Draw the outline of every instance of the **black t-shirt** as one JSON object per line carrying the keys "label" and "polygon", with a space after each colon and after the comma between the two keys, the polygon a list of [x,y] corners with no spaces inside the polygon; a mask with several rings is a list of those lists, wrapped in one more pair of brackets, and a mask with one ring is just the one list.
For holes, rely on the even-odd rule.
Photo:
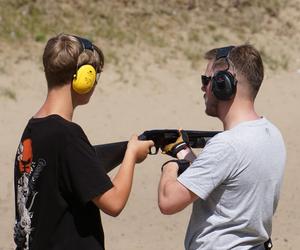
{"label": "black t-shirt", "polygon": [[109,190],[113,185],[110,179],[101,165],[94,149],[80,126],[57,115],[51,115],[45,118],[31,119],[28,123],[23,134],[17,151],[15,165],[15,194],[16,222],[14,230],[14,238],[18,249],[46,250],[70,249],[74,250],[79,249],[104,249],[104,235],[98,208],[91,202],[92,198]]}

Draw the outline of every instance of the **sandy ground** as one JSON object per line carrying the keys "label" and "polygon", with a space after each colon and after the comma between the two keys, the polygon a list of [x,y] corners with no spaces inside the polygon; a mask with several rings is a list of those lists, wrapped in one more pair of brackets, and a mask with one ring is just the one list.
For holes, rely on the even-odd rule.
{"label": "sandy ground", "polygon": [[[128,139],[132,133],[141,133],[147,129],[170,128],[179,128],[203,130],[221,130],[221,124],[218,120],[208,117],[204,113],[202,94],[200,88],[200,71],[192,70],[187,63],[176,61],[170,61],[165,65],[155,64],[142,56],[136,63],[136,73],[132,75],[128,72],[126,84],[112,65],[107,67],[89,105],[78,108],[73,121],[80,123],[93,144],[100,144]],[[168,157],[161,155],[147,157],[145,161],[136,167],[133,189],[127,206],[119,217],[113,218],[102,214],[106,237],[106,245],[109,250],[135,250],[139,249],[148,250],[183,249],[183,241],[191,207],[176,215],[166,216],[160,214],[157,204],[157,186],[160,175],[160,166]],[[265,116],[276,124],[281,129],[287,145],[288,157],[280,202],[274,219],[273,234],[274,250],[299,249],[300,239],[300,200],[299,196],[300,188],[299,176],[300,172],[300,137],[299,130],[300,124],[299,106],[300,90],[299,86],[300,74],[294,71],[277,74],[271,77],[267,75],[257,100],[257,109],[260,114]],[[13,165],[15,152],[23,129],[27,121],[37,110],[45,98],[46,85],[41,67],[38,63],[30,61],[25,58],[17,63],[11,61],[11,65],[0,73],[0,86],[12,88],[16,93],[16,101],[1,94],[0,98],[0,119],[1,133],[0,148],[0,250],[13,249],[12,231],[14,220]],[[13,69],[13,73],[8,69]]]}

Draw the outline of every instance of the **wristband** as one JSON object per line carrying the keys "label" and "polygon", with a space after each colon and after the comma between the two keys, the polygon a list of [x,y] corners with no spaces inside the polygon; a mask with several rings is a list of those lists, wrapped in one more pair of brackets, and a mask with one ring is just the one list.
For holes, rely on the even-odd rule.
{"label": "wristband", "polygon": [[190,162],[184,159],[181,159],[177,161],[179,168],[177,175],[179,176],[190,166]]}
{"label": "wristband", "polygon": [[163,172],[163,170],[164,166],[171,162],[176,162],[177,164],[177,160],[173,159],[174,160],[170,160],[164,163],[161,168],[161,172]]}
{"label": "wristband", "polygon": [[164,166],[169,163],[172,162],[176,162],[178,166],[178,169],[177,176],[179,176],[190,166],[190,162],[186,160],[182,159],[181,160],[175,159],[177,160],[170,160],[164,163],[161,168],[161,171],[163,171]]}
{"label": "wristband", "polygon": [[177,154],[182,150],[186,149],[188,146],[186,142],[183,142],[179,144],[172,148],[171,152],[171,156],[175,157],[176,159]]}

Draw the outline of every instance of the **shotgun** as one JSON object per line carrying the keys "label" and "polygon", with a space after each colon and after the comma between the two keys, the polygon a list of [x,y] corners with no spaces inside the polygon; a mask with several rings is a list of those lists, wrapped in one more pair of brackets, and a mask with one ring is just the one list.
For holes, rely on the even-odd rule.
{"label": "shotgun", "polygon": [[[128,141],[123,141],[119,142],[111,143],[108,144],[94,145],[95,150],[101,162],[107,173],[119,165],[122,161],[124,157],[127,147]],[[167,145],[176,141],[179,136],[179,132],[178,129],[160,129],[156,130],[149,130],[144,132],[140,135],[138,137],[139,140],[152,140],[155,146],[150,149],[149,154],[153,155],[158,153],[159,149],[163,149]],[[188,136],[189,142],[189,146],[192,148],[203,148],[209,139],[222,131],[201,131],[185,130]]]}

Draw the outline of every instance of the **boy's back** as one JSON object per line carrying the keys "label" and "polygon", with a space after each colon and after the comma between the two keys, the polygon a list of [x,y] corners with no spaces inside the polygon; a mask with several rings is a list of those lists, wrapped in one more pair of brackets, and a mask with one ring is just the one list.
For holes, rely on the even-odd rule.
{"label": "boy's back", "polygon": [[103,248],[104,237],[98,208],[90,200],[99,193],[103,193],[112,187],[112,183],[102,168],[92,147],[82,129],[76,124],[68,121],[57,115],[51,115],[45,118],[31,119],[25,129],[17,152],[15,166],[15,186],[17,197],[16,210],[15,241],[18,246],[26,249],[34,239],[32,249],[53,249],[58,248],[81,249],[85,247],[89,249],[99,249]]}

